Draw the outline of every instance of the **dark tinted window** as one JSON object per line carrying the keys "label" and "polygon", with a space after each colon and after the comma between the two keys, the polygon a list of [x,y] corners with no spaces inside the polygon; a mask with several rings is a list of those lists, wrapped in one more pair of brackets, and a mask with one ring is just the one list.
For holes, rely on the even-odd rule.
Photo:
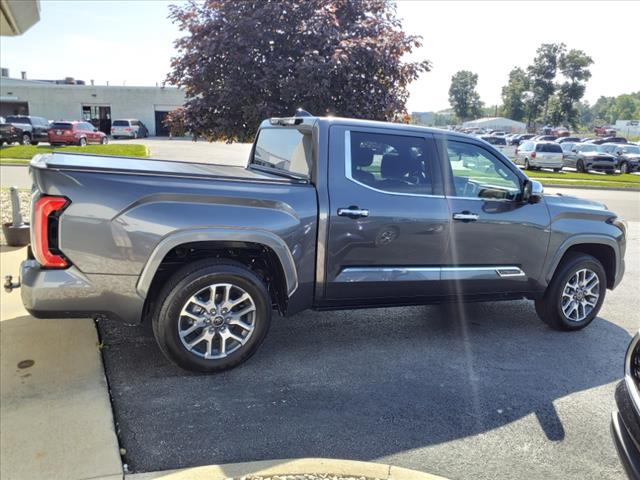
{"label": "dark tinted window", "polygon": [[7,118],[7,122],[12,123],[31,124],[30,118],[26,117],[12,116],[8,116]]}
{"label": "dark tinted window", "polygon": [[346,161],[350,163],[350,176],[353,180],[376,189],[396,193],[431,194],[433,190],[432,160],[428,155],[426,143],[423,138],[398,135],[358,132],[352,131],[350,134],[351,144],[347,146],[349,156]]}
{"label": "dark tinted window", "polygon": [[256,142],[254,154],[252,161],[253,164],[279,169],[294,173],[299,175],[310,176],[312,156],[312,140],[310,134],[304,134],[300,131],[294,128],[265,128],[260,131]]}
{"label": "dark tinted window", "polygon": [[52,129],[57,130],[71,130],[72,128],[72,124],[68,122],[54,122],[52,125]]}
{"label": "dark tinted window", "polygon": [[129,121],[125,120],[114,120],[112,124],[112,126],[121,127],[129,127]]}
{"label": "dark tinted window", "polygon": [[136,120],[132,120],[131,123],[134,126],[139,126],[140,124],[140,122]]}
{"label": "dark tinted window", "polygon": [[542,144],[537,144],[536,147],[536,151],[538,152],[555,153],[562,153],[562,147],[558,144],[549,143],[546,143]]}
{"label": "dark tinted window", "polygon": [[504,137],[494,136],[485,136],[480,138],[492,145],[506,145],[506,140]]}

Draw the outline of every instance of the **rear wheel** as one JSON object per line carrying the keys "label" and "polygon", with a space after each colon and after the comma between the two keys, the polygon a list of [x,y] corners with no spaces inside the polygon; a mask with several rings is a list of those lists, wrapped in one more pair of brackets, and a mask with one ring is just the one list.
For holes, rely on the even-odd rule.
{"label": "rear wheel", "polygon": [[525,170],[529,170],[533,169],[531,167],[528,159],[526,159],[525,158],[524,165]]}
{"label": "rear wheel", "polygon": [[85,137],[81,137],[78,142],[78,145],[82,147],[86,146],[87,145],[87,141]]}
{"label": "rear wheel", "polygon": [[595,257],[581,253],[571,253],[566,256],[558,267],[542,299],[536,300],[535,305],[539,318],[554,329],[568,331],[581,329],[587,326],[597,315],[604,301],[606,289],[606,274],[602,265]]}
{"label": "rear wheel", "polygon": [[619,169],[621,174],[624,174],[628,173],[628,166],[627,162],[622,162],[620,165]]}
{"label": "rear wheel", "polygon": [[108,142],[108,137],[104,136],[103,138],[102,136],[101,143],[102,145],[106,145]]}
{"label": "rear wheel", "polygon": [[21,138],[19,143],[23,145],[27,145],[31,143],[31,137],[28,133],[24,133]]}
{"label": "rear wheel", "polygon": [[165,298],[153,317],[153,332],[160,348],[167,358],[182,368],[193,371],[213,373],[232,368],[247,360],[257,349],[267,333],[271,319],[271,304],[269,295],[264,284],[256,274],[242,265],[231,262],[214,262],[206,260],[190,264],[181,269],[168,280],[158,298]]}
{"label": "rear wheel", "polygon": [[587,170],[586,169],[583,161],[581,160],[579,160],[576,167],[577,171],[581,173],[586,173]]}
{"label": "rear wheel", "polygon": [[133,133],[133,139],[137,139],[138,137],[138,133],[139,132],[135,131]]}
{"label": "rear wheel", "polygon": [[555,168],[552,170],[556,173],[560,172],[562,169],[563,168]]}

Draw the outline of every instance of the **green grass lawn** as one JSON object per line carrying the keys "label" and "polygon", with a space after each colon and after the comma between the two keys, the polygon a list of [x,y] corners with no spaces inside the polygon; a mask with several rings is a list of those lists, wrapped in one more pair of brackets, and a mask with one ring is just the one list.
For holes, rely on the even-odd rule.
{"label": "green grass lawn", "polygon": [[54,152],[77,153],[96,154],[100,155],[113,156],[138,157],[143,158],[149,156],[149,150],[145,145],[135,144],[129,144],[125,145],[119,144],[108,144],[106,145],[68,146],[60,147],[53,147],[49,145],[37,145],[39,146],[23,145],[7,146],[0,149],[0,163],[17,163],[13,160],[22,160],[28,162],[34,155]]}
{"label": "green grass lawn", "polygon": [[610,187],[623,188],[631,188],[640,189],[640,176],[631,174],[611,175],[591,173],[579,173],[570,171],[554,172],[539,170],[537,171],[526,171],[526,175],[533,179],[540,181],[543,185],[555,185],[560,186],[564,185],[583,186],[593,186],[606,188]]}

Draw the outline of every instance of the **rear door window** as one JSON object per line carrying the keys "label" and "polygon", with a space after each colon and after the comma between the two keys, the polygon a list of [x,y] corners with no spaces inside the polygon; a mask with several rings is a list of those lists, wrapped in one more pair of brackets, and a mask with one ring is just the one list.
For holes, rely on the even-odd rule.
{"label": "rear door window", "polygon": [[347,171],[350,179],[373,189],[396,193],[433,194],[433,159],[424,139],[419,137],[350,131],[350,143],[347,147],[349,155],[347,159]]}
{"label": "rear door window", "polygon": [[537,144],[536,147],[536,152],[549,153],[562,153],[562,147],[558,144],[554,144],[550,143],[548,144]]}

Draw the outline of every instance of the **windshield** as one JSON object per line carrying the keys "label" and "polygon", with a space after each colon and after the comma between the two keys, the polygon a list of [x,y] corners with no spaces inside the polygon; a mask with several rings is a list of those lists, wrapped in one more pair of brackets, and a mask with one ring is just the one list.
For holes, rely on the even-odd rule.
{"label": "windshield", "polygon": [[297,129],[293,128],[265,128],[260,131],[256,143],[254,153],[251,164],[258,165],[285,171],[299,175],[310,176],[311,166],[311,135],[303,133]]}
{"label": "windshield", "polygon": [[590,144],[585,144],[587,145],[582,145],[578,146],[578,151],[583,152],[594,152],[598,151],[598,147],[596,145]]}
{"label": "windshield", "polygon": [[8,116],[7,118],[7,122],[11,123],[30,124],[31,124],[30,119],[27,117],[12,116]]}

